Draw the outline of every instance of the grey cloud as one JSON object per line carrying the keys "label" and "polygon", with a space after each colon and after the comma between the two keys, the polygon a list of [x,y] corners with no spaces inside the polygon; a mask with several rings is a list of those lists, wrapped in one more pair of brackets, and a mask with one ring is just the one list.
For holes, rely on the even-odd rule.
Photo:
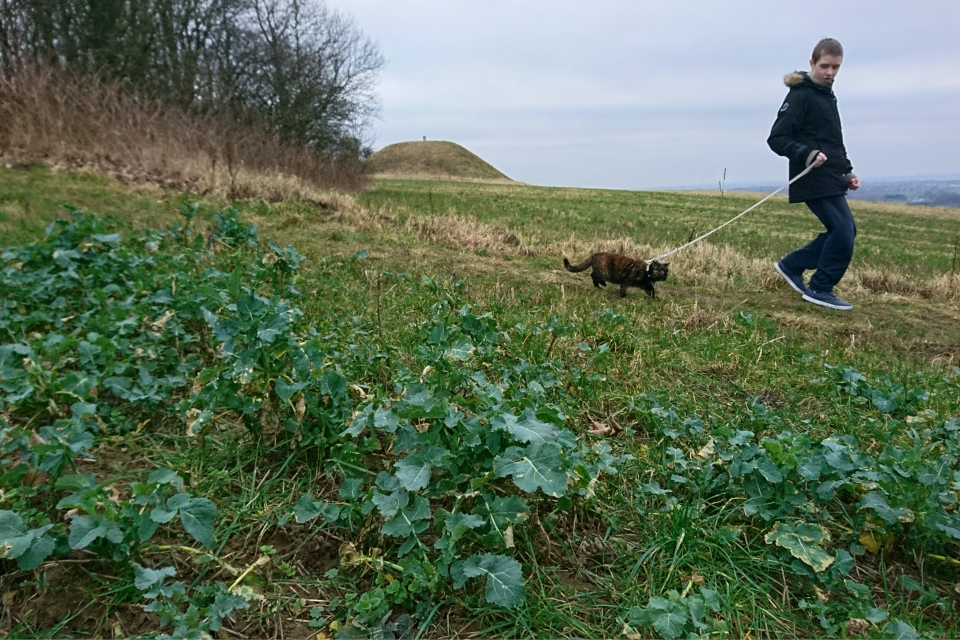
{"label": "grey cloud", "polygon": [[788,3],[736,0],[720,3],[613,0],[590,4],[571,0],[449,2],[442,0],[327,0],[331,6],[352,13],[364,31],[379,42],[389,61],[382,75],[383,118],[378,128],[378,146],[423,136],[453,140],[473,150],[515,179],[538,184],[642,188],[705,184],[711,187],[727,167],[729,180],[745,183],[777,182],[786,175],[786,162],[766,149],[765,139],[784,93],[783,73],[804,68],[814,43],[822,36],[838,37],[847,49],[837,88],[850,154],[860,173],[888,176],[960,172],[960,116],[954,115],[960,94],[960,39],[960,3],[926,1],[883,5],[865,1]]}

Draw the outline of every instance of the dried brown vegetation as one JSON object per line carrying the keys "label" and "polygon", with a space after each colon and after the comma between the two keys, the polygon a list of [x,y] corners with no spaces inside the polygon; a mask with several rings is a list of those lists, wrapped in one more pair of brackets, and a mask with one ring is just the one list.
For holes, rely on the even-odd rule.
{"label": "dried brown vegetation", "polygon": [[[444,215],[417,214],[404,207],[376,210],[366,209],[349,196],[344,196],[324,213],[324,221],[342,223],[358,229],[381,232],[387,229],[395,229],[425,241],[439,243],[451,248],[471,251],[482,250],[494,255],[524,256],[550,255],[558,257],[557,270],[562,273],[561,257],[577,260],[598,251],[624,254],[631,257],[646,259],[662,254],[672,248],[639,243],[627,236],[594,240],[579,239],[574,233],[563,242],[549,242],[510,228],[484,222],[450,211]],[[782,289],[782,278],[773,270],[771,261],[748,257],[728,246],[703,242],[692,246],[666,260],[676,262],[670,280],[695,289],[725,291],[735,288],[743,290],[773,291]],[[853,268],[838,288],[843,292],[864,296],[895,295],[920,298],[938,303],[960,302],[960,274],[941,274],[926,278],[910,277],[902,273],[866,268]]]}
{"label": "dried brown vegetation", "polygon": [[67,169],[84,169],[109,175],[128,183],[153,183],[166,188],[188,190],[202,194],[218,194],[234,199],[263,199],[271,202],[314,198],[314,191],[331,189],[353,191],[363,188],[367,182],[360,161],[332,159],[307,148],[285,144],[255,125],[242,125],[217,114],[190,112],[121,89],[118,85],[57,69],[32,65],[0,69],[0,161],[10,166],[36,164]]}
{"label": "dried brown vegetation", "polygon": [[[677,268],[671,271],[671,278],[695,286],[707,286],[724,289],[726,284],[753,287],[764,290],[779,289],[783,282],[767,260],[749,258],[727,246],[698,243],[669,259],[678,261]],[[894,294],[906,297],[918,297],[935,302],[946,303],[960,301],[960,274],[952,273],[936,275],[926,279],[918,279],[899,272],[865,268],[861,269],[854,268],[849,271],[840,286],[843,291],[865,294]],[[576,256],[595,251],[612,251],[645,259],[666,252],[668,248],[637,244],[630,238],[609,239],[596,242],[583,242],[572,236],[569,240],[545,251],[556,255]]]}

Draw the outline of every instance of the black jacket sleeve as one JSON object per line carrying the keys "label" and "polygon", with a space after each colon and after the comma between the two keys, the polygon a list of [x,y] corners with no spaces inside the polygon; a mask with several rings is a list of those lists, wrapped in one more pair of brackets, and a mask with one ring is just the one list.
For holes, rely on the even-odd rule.
{"label": "black jacket sleeve", "polygon": [[805,109],[806,92],[796,91],[790,91],[782,104],[767,140],[768,145],[776,154],[789,158],[795,164],[806,166],[808,157],[815,149],[801,140],[798,135],[802,126]]}

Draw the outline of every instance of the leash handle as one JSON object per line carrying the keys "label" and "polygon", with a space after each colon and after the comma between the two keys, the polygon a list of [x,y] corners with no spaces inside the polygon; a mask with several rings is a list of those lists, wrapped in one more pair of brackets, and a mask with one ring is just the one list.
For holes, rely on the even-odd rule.
{"label": "leash handle", "polygon": [[675,249],[650,260],[647,261],[649,270],[649,263],[653,261],[658,261],[682,250],[700,241],[731,223],[755,208],[812,171],[817,165],[812,163],[788,182],[769,194],[753,205],[730,220],[722,224],[718,227]]}

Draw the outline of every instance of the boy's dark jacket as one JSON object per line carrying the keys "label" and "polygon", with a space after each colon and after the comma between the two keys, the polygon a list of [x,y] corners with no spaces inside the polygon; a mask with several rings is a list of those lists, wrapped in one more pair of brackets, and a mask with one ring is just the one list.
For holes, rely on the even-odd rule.
{"label": "boy's dark jacket", "polygon": [[770,148],[779,155],[789,158],[789,175],[791,179],[803,171],[816,155],[817,151],[823,152],[828,158],[826,162],[790,186],[789,195],[790,202],[804,202],[809,200],[846,194],[852,169],[843,143],[841,125],[835,94],[830,88],[821,86],[812,81],[806,72],[793,72],[785,76],[784,82],[790,89],[782,105],[767,141]]}

